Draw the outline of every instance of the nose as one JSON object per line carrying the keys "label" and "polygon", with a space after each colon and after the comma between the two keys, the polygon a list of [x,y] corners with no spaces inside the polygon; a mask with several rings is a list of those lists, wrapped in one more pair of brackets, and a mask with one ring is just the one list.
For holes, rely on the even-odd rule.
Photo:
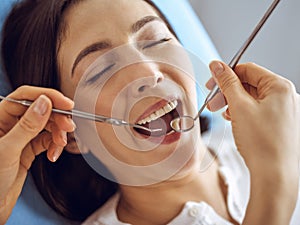
{"label": "nose", "polygon": [[150,89],[155,87],[161,82],[164,80],[164,76],[162,72],[156,67],[152,65],[146,65],[150,63],[143,63],[143,65],[139,65],[134,68],[132,72],[133,72],[135,78],[132,81],[129,85],[132,93],[135,97],[140,95]]}
{"label": "nose", "polygon": [[163,80],[163,74],[159,71],[155,71],[147,77],[141,78],[140,80],[140,84],[138,84],[137,91],[140,93],[144,92],[147,88],[155,87],[155,86]]}

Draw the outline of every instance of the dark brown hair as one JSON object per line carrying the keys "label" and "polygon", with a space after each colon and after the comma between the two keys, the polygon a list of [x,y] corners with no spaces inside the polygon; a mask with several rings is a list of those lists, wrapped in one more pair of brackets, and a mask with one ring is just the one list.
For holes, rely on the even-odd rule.
{"label": "dark brown hair", "polygon": [[[1,50],[3,63],[3,67],[9,78],[12,85],[13,89],[25,84],[30,85],[60,89],[57,59],[57,51],[59,47],[61,37],[64,31],[62,27],[64,13],[67,8],[84,0],[23,0],[15,5],[8,17],[3,27],[2,36],[2,45]],[[49,205],[60,214],[72,220],[83,221],[93,212],[107,201],[118,189],[118,185],[106,179],[94,171],[85,161],[81,155],[75,155],[64,151],[59,160],[55,163],[48,162],[45,152],[37,156],[31,168],[31,172],[38,190]],[[144,0],[152,6],[165,21],[171,31],[175,34],[166,19],[156,6],[149,0]],[[208,122],[205,118],[201,118],[201,131],[207,130]]]}

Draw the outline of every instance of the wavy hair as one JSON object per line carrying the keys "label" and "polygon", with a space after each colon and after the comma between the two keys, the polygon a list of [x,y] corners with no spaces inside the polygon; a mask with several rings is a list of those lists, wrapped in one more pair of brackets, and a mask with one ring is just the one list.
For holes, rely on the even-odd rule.
{"label": "wavy hair", "polygon": [[[57,60],[57,54],[65,29],[64,12],[71,6],[85,0],[24,0],[15,4],[7,18],[2,31],[2,43],[1,50],[3,67],[14,89],[22,85],[31,85],[52,88],[60,90],[58,65]],[[77,221],[83,221],[92,213],[107,201],[118,189],[118,184],[108,180],[95,172],[85,161],[82,156],[69,153],[65,150],[56,163],[50,163],[45,152],[36,157],[31,168],[31,172],[37,188],[47,203],[58,213],[69,219]],[[156,10],[158,14],[165,22],[172,33],[176,36],[174,31],[161,11],[149,0],[144,0]],[[208,120],[205,118],[200,118],[201,124],[201,131],[205,131],[208,127]]]}

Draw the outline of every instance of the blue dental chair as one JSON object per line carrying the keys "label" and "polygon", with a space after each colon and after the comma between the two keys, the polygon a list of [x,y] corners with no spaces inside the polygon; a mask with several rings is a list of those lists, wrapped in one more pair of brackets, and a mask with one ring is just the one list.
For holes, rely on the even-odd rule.
{"label": "blue dental chair", "polygon": [[[179,38],[187,50],[188,50],[194,54],[206,65],[213,59],[220,59],[220,58],[216,50],[207,33],[187,0],[153,0],[162,10],[173,26]],[[52,210],[44,201],[38,192],[31,177],[29,172],[25,185],[16,205],[6,225],[58,225],[62,224],[66,225],[79,224],[66,220]],[[2,0],[0,6],[0,28],[13,3],[18,0]],[[0,95],[7,95],[11,90],[10,86],[4,74],[0,70]]]}

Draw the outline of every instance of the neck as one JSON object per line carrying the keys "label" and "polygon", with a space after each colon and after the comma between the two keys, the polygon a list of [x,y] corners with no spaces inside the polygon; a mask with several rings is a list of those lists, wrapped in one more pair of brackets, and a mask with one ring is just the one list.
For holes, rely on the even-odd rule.
{"label": "neck", "polygon": [[121,186],[121,196],[117,211],[120,220],[132,224],[165,224],[169,222],[179,214],[187,201],[192,201],[199,202],[204,201],[209,204],[222,214],[225,209],[226,212],[226,207],[224,194],[219,183],[218,166],[215,161],[205,172],[199,172],[199,170],[193,170],[186,176],[177,180],[167,181],[154,185],[142,187]]}

